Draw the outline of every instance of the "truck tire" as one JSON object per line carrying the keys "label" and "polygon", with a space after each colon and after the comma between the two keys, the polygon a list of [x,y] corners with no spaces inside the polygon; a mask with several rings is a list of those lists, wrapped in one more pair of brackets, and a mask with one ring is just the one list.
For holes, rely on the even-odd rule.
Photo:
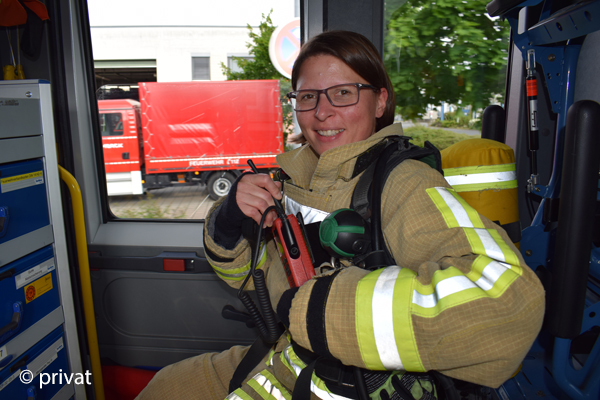
{"label": "truck tire", "polygon": [[217,172],[210,176],[207,182],[207,187],[209,194],[210,198],[216,201],[220,198],[226,196],[229,192],[235,180],[235,176],[228,172]]}

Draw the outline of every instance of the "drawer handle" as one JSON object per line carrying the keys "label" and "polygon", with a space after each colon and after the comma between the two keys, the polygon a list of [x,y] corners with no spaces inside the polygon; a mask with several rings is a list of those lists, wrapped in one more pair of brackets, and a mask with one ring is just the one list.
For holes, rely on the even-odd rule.
{"label": "drawer handle", "polygon": [[13,305],[13,313],[11,321],[6,325],[0,329],[0,343],[4,342],[7,339],[15,334],[20,329],[22,320],[23,308],[20,302],[14,302]]}
{"label": "drawer handle", "polygon": [[16,371],[23,366],[25,366],[29,360],[29,356],[27,355],[26,354],[23,358],[18,361],[9,369],[11,373]]}
{"label": "drawer handle", "polygon": [[0,237],[4,236],[7,232],[9,216],[8,212],[8,208],[4,206],[0,206]]}
{"label": "drawer handle", "polygon": [[15,273],[15,268],[12,268],[8,270],[1,273],[0,274],[0,280],[1,282],[4,278],[5,279],[12,277]]}

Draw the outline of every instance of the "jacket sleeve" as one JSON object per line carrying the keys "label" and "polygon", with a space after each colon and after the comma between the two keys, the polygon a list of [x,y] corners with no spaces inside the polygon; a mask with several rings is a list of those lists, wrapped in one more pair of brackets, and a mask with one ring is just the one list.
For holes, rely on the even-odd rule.
{"label": "jacket sleeve", "polygon": [[[241,236],[231,250],[226,248],[215,241],[215,221],[218,214],[222,209],[224,197],[213,204],[205,220],[203,243],[207,260],[217,275],[230,286],[237,289],[241,286],[250,271],[252,250],[249,242]],[[262,241],[260,248],[257,267],[265,272],[265,277],[272,303],[276,304],[283,291],[289,288],[283,267],[280,260],[273,240]],[[251,278],[244,289],[251,290],[255,289]]]}
{"label": "jacket sleeve", "polygon": [[301,288],[294,298],[290,312],[290,332],[297,343],[321,355],[330,354],[344,363],[374,370],[404,370],[416,372],[436,370],[455,378],[497,388],[517,370],[541,327],[544,310],[544,291],[539,281],[501,228],[480,215],[457,195],[437,172],[416,161],[408,160],[395,169],[386,182],[382,203],[382,225],[386,242],[398,264],[370,272],[352,266],[334,274],[311,280]]}

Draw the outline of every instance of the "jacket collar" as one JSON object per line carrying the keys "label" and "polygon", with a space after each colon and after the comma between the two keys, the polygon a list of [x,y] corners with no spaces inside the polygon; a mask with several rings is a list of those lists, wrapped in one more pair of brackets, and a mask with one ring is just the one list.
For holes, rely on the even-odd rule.
{"label": "jacket collar", "polygon": [[314,191],[323,191],[333,185],[337,179],[348,181],[352,179],[357,158],[366,151],[380,142],[388,136],[403,135],[401,124],[393,124],[381,130],[365,140],[340,146],[326,151],[318,158],[307,143],[297,149],[276,156],[279,166],[291,177],[293,183],[297,186]]}

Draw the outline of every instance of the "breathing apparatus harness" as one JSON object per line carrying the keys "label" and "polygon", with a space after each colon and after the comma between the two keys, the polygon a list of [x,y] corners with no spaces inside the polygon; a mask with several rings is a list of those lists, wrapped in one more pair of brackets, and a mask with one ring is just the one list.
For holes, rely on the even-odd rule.
{"label": "breathing apparatus harness", "polygon": [[[314,275],[314,265],[320,265],[318,254],[323,254],[323,250],[332,258],[350,258],[356,266],[371,270],[395,264],[393,258],[386,246],[381,227],[381,198],[385,182],[393,169],[406,159],[415,159],[425,162],[442,173],[440,152],[428,141],[423,148],[409,142],[409,136],[390,136],[368,150],[357,159],[353,177],[363,172],[354,190],[350,208],[338,210],[328,215],[319,225],[310,224],[305,228],[302,222],[302,216],[286,216],[280,202],[274,199],[276,205],[266,209],[258,226],[252,220],[253,229],[245,224],[245,236],[253,246],[251,268],[237,295],[247,309],[260,333],[260,337],[254,343],[234,373],[229,387],[230,393],[240,387],[243,380],[265,355],[284,331],[275,314],[268,294],[263,271],[257,268],[263,231],[262,227],[267,214],[274,208],[284,228],[274,232],[274,236],[279,236],[278,246],[290,285],[294,287],[290,275],[289,265],[291,260],[290,256],[281,251],[282,246],[285,251],[291,242],[300,247],[305,242],[310,254],[310,267],[305,267],[307,271],[312,270],[312,275],[307,273],[308,279]],[[324,374],[337,375],[338,384],[353,387],[359,399],[369,399],[362,370],[357,367],[345,367],[337,360],[329,360],[325,364]],[[295,388],[293,399],[310,397],[310,380],[306,381],[308,389],[302,383],[315,369],[319,375],[319,367],[315,368],[316,357],[305,373],[299,376],[296,387],[304,387],[298,396]],[[251,276],[253,280],[260,311],[244,288]],[[318,229],[319,244],[311,243],[310,226]],[[289,222],[299,221],[301,229],[292,228]],[[349,376],[350,384],[339,381],[344,376]],[[280,170],[279,174],[283,181],[290,178]],[[248,164],[257,172],[250,159]],[[351,368],[350,373],[342,371]],[[255,233],[255,238],[249,238]]]}
{"label": "breathing apparatus harness", "polygon": [[381,197],[385,183],[389,175],[399,164],[408,159],[419,160],[426,163],[442,173],[440,152],[427,140],[422,148],[409,142],[410,138],[403,136],[390,136],[374,147],[371,152],[365,155],[371,160],[376,159],[367,166],[360,178],[354,190],[350,208],[338,210],[332,213],[320,223],[319,234],[321,244],[331,256],[346,258],[351,258],[354,264],[360,267],[371,270],[395,264],[393,257],[385,244],[381,222]]}

